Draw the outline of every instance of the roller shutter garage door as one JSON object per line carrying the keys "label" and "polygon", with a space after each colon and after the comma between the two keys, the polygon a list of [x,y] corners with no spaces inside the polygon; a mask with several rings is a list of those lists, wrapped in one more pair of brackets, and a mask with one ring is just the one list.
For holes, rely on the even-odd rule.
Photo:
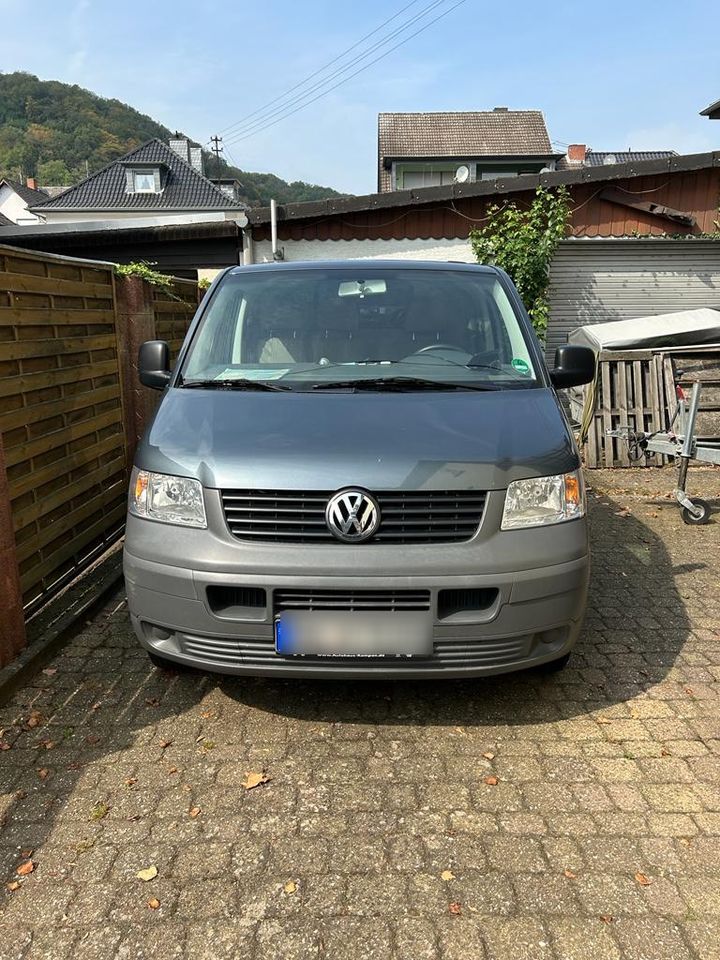
{"label": "roller shutter garage door", "polygon": [[720,309],[720,241],[688,240],[611,239],[569,239],[561,242],[551,265],[549,296],[550,317],[546,340],[548,357],[552,357],[556,347],[566,342],[570,331],[581,325],[620,320],[704,307]]}

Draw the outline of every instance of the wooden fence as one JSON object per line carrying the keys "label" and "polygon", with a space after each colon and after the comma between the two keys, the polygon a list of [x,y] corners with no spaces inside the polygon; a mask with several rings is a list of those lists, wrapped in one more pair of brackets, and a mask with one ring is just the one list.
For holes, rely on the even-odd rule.
{"label": "wooden fence", "polygon": [[[607,436],[607,430],[628,429],[634,432],[651,432],[668,429],[676,410],[678,385],[689,393],[693,381],[702,380],[703,390],[696,434],[701,438],[720,439],[720,350],[716,347],[683,348],[600,352],[598,359],[599,374],[595,388],[595,404],[584,450],[584,464],[589,468],[641,467],[662,465],[668,459],[658,454],[650,459],[630,460],[627,443],[617,438]],[[571,406],[572,416],[581,420],[580,410],[592,387],[588,386],[575,393]]]}
{"label": "wooden fence", "polygon": [[24,644],[24,620],[123,532],[128,474],[136,442],[158,397],[138,384],[136,373],[137,348],[144,339],[169,339],[174,358],[198,303],[197,284],[176,280],[168,291],[136,278],[115,278],[112,264],[57,257],[0,246],[0,565],[0,666],[9,661]]}

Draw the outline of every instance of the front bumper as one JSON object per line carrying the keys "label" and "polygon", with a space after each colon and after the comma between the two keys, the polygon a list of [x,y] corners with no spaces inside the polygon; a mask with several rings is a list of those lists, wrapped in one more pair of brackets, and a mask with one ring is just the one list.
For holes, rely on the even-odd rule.
{"label": "front bumper", "polygon": [[[138,557],[131,552],[132,544],[126,545],[124,565],[129,608],[135,631],[143,647],[168,660],[219,673],[313,678],[374,677],[462,677],[500,673],[527,668],[561,657],[572,648],[580,630],[585,609],[589,572],[588,554],[563,563],[498,574],[355,576],[273,575],[192,569]],[[279,657],[274,651],[274,592],[286,589],[355,590],[428,590],[431,598],[427,615],[432,621],[433,653],[430,657],[364,658]],[[239,619],[214,613],[208,601],[207,587],[216,585],[260,588],[266,592],[267,606],[253,619]],[[484,611],[439,617],[438,594],[442,589],[496,589],[496,600]]]}

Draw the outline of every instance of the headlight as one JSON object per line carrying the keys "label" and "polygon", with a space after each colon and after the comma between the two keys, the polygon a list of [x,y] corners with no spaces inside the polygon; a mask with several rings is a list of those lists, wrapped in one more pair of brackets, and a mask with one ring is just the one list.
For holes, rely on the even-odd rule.
{"label": "headlight", "polygon": [[501,526],[501,530],[506,530],[554,524],[577,518],[586,514],[585,494],[582,474],[580,470],[568,474],[519,480],[511,482],[508,487]]}
{"label": "headlight", "polygon": [[207,526],[201,482],[194,479],[137,471],[130,491],[129,508],[132,515],[172,524],[204,528]]}

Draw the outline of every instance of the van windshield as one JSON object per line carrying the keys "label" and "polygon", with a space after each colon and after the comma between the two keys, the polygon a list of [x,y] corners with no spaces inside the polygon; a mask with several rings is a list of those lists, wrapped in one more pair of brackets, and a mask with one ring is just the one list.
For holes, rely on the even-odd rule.
{"label": "van windshield", "polygon": [[278,389],[324,389],[404,387],[499,389],[537,386],[537,375],[523,326],[496,274],[475,271],[378,268],[370,261],[363,267],[249,270],[228,275],[218,288],[186,354],[179,383],[184,386],[271,386]]}

